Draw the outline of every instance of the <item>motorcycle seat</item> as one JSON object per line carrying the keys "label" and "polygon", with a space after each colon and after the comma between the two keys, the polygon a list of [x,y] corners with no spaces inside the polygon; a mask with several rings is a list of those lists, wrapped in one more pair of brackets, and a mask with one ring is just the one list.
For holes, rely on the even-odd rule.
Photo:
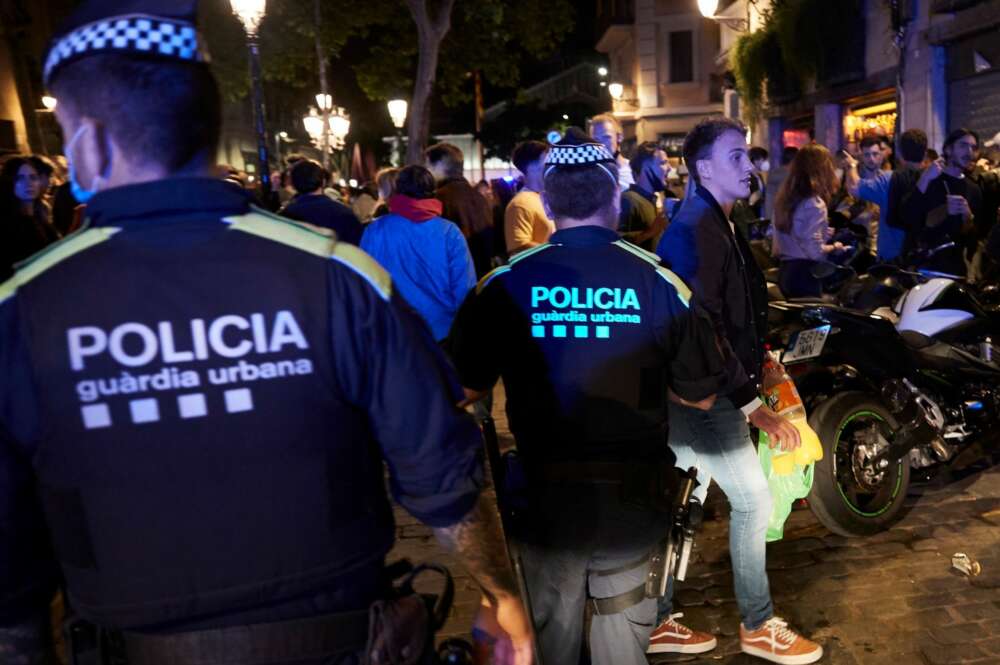
{"label": "motorcycle seat", "polygon": [[906,345],[911,349],[918,350],[927,348],[935,344],[935,340],[928,336],[918,332],[910,330],[901,331],[900,335]]}
{"label": "motorcycle seat", "polygon": [[824,293],[819,296],[791,298],[787,299],[787,302],[805,304],[811,303],[834,304],[839,304],[836,295]]}

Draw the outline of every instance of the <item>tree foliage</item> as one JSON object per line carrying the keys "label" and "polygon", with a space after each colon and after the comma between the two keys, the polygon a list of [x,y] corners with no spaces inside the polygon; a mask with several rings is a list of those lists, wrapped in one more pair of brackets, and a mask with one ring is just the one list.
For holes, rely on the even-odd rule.
{"label": "tree foliage", "polygon": [[[454,106],[471,102],[473,92],[469,72],[480,71],[484,80],[495,87],[512,88],[519,84],[522,67],[530,58],[543,58],[554,52],[573,25],[574,10],[570,0],[457,0],[452,15],[452,25],[441,46],[436,85],[437,91],[445,105]],[[371,26],[366,38],[369,48],[369,57],[354,66],[360,85],[370,99],[377,100],[388,99],[412,88],[418,52],[415,27],[407,12],[397,4],[395,10]]]}
{"label": "tree foliage", "polygon": [[[492,86],[515,87],[519,84],[521,67],[528,58],[543,58],[552,53],[572,26],[574,11],[570,0],[457,0],[452,17],[452,27],[442,44],[436,88],[445,104],[452,106],[470,102],[473,93],[468,73],[478,69]],[[319,28],[325,52],[332,58],[339,54],[350,39],[361,39],[368,48],[364,59],[352,65],[363,90],[374,102],[407,95],[413,86],[417,55],[417,30],[405,5],[397,0],[341,0],[323,5],[323,21]],[[294,88],[316,88],[317,82],[314,38],[316,31],[311,0],[270,0],[260,36],[264,82],[285,84]],[[228,0],[210,0],[200,3],[200,23],[212,56],[212,64],[225,98],[231,101],[245,97],[249,90],[244,32],[231,13]]]}
{"label": "tree foliage", "polygon": [[[363,37],[379,16],[396,4],[388,0],[343,0],[336,3],[323,2],[323,23],[317,27],[314,17],[314,6],[312,0],[271,0],[267,5],[267,13],[260,29],[260,45],[263,77],[266,83],[279,83],[290,87],[315,89],[318,85],[316,54],[314,40],[318,29],[327,57],[336,56],[351,37]],[[199,3],[199,24],[208,44],[214,71],[225,99],[235,101],[246,96],[250,91],[245,34],[238,20],[232,15],[228,0],[209,0]]]}
{"label": "tree foliage", "polygon": [[[732,50],[730,64],[735,76],[738,90],[748,107],[752,118],[759,117],[763,110],[766,89],[770,97],[792,95],[805,88],[810,80],[827,76],[841,64],[857,58],[856,41],[848,38],[858,32],[860,19],[863,28],[863,0],[774,0],[769,10],[764,13],[763,25],[759,30],[742,35]],[[829,35],[837,35],[832,41]]]}

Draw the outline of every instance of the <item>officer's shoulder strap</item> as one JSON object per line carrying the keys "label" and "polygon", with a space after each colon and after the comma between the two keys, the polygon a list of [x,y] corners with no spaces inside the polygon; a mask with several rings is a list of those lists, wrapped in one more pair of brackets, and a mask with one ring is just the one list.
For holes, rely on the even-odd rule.
{"label": "officer's shoulder strap", "polygon": [[508,272],[512,269],[510,265],[502,265],[494,269],[482,277],[479,281],[476,287],[476,291],[477,295],[482,292],[491,281],[498,276]]}
{"label": "officer's shoulder strap", "polygon": [[691,294],[690,290],[680,277],[670,270],[661,265],[659,256],[623,240],[617,240],[613,244],[650,264],[651,267],[655,269],[658,275],[674,287],[680,299],[686,307],[689,305]]}
{"label": "officer's shoulder strap", "polygon": [[366,253],[359,248],[347,243],[337,241],[336,236],[332,231],[311,225],[300,223],[252,206],[251,212],[241,215],[223,218],[230,228],[289,246],[319,257],[330,259],[345,266],[366,280],[383,300],[389,300],[392,292],[392,282],[388,272]]}
{"label": "officer's shoulder strap", "polygon": [[509,265],[513,265],[529,257],[539,253],[556,245],[552,243],[545,243],[523,251],[516,254],[509,259]]}
{"label": "officer's shoulder strap", "polygon": [[84,228],[49,246],[18,264],[15,274],[6,281],[0,285],[0,303],[13,296],[18,288],[65,260],[105,241],[121,229],[114,227],[100,227],[96,228]]}

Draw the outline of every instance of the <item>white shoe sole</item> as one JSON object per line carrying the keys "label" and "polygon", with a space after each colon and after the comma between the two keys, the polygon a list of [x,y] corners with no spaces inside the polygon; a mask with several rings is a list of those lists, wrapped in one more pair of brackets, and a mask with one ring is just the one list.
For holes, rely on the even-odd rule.
{"label": "white shoe sole", "polygon": [[717,641],[714,637],[710,642],[705,642],[698,644],[687,645],[679,644],[669,644],[650,645],[646,652],[650,654],[665,653],[694,654],[704,653],[713,650],[717,645]]}
{"label": "white shoe sole", "polygon": [[810,653],[791,656],[783,656],[761,648],[746,645],[741,643],[741,648],[742,652],[780,665],[807,665],[815,662],[821,659],[824,653],[822,646],[818,646],[817,651]]}

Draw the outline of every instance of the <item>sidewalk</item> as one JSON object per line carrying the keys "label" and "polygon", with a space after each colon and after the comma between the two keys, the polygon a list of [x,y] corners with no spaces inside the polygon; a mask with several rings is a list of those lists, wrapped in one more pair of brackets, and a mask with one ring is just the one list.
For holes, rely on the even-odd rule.
{"label": "sidewalk", "polygon": [[[915,489],[907,499],[908,515],[890,531],[865,539],[848,539],[831,534],[805,509],[795,511],[787,521],[784,540],[768,545],[768,569],[777,612],[795,626],[824,645],[827,655],[819,662],[840,665],[949,665],[961,663],[1000,664],[1000,452],[984,462],[971,450],[955,470]],[[728,506],[718,489],[711,490],[707,507],[708,516],[696,542],[695,558],[686,581],[678,586],[675,610],[684,612],[684,623],[719,636],[719,648],[703,656],[655,656],[653,663],[689,662],[746,665],[763,662],[739,653],[738,624],[728,549]],[[456,578],[456,599],[452,614],[440,637],[466,636],[479,600],[478,590],[459,563],[442,551],[428,529],[397,509],[397,546],[389,557],[408,556],[412,561],[435,560],[448,564]],[[951,555],[963,551],[983,565],[982,576],[970,580],[951,569]],[[498,390],[494,413],[502,440],[510,438],[503,409],[503,390]]]}

